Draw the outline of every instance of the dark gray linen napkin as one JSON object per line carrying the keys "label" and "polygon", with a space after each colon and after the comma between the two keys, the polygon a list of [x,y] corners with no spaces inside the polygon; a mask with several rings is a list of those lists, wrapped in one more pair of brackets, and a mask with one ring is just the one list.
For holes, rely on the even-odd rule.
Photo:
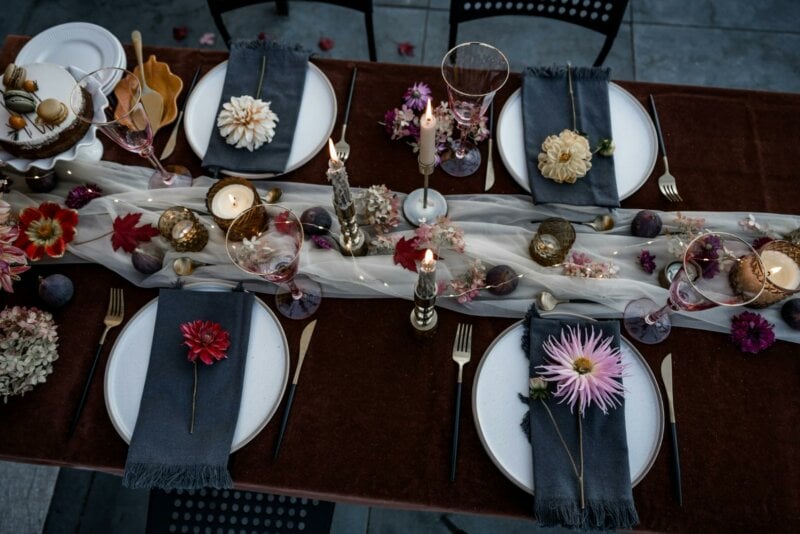
{"label": "dark gray linen napkin", "polygon": [[[205,292],[163,288],[159,295],[155,329],[142,399],[125,466],[123,485],[130,488],[197,489],[204,487],[229,488],[233,485],[227,466],[234,432],[238,417],[248,346],[253,300],[252,294],[240,291],[222,292]],[[207,366],[198,360],[198,377],[194,433],[189,433],[194,375],[194,365],[187,360],[187,350],[179,326],[183,323],[199,319],[217,322],[230,333],[230,345],[226,358]]]}
{"label": "dark gray linen napkin", "polygon": [[[580,508],[580,487],[565,450],[546,411],[539,400],[530,399],[530,437],[533,454],[534,484],[534,516],[544,526],[562,526],[587,530],[630,528],[639,522],[632,494],[626,433],[624,402],[615,409],[609,409],[606,416],[594,405],[589,408],[583,418],[584,484],[585,509]],[[559,339],[563,328],[569,325],[602,330],[604,336],[614,336],[613,346],[619,346],[620,328],[617,321],[598,322],[564,319],[541,319],[533,309],[526,319],[526,330],[523,339],[523,348],[529,356],[531,377],[541,374],[535,368],[544,363],[545,355],[541,344],[552,335]],[[579,468],[579,438],[577,423],[577,412],[571,413],[567,402],[561,403],[550,396],[546,401]],[[551,394],[555,387],[551,384]]]}
{"label": "dark gray linen napkin", "polygon": [[[291,149],[304,87],[309,54],[299,49],[272,42],[254,41],[243,41],[232,44],[220,103],[214,115],[214,123],[208,147],[202,163],[203,167],[253,173],[262,172],[282,173],[285,169]],[[230,98],[245,95],[256,96],[263,56],[267,58],[261,96],[261,100],[268,102],[279,119],[272,141],[252,152],[243,148],[237,149],[225,142],[216,125],[216,117],[224,103],[229,102]]]}
{"label": "dark gray linen napkin", "polygon": [[[565,129],[572,129],[572,110],[570,102],[566,67],[528,67],[523,71],[522,94],[523,119],[527,167],[530,187],[534,203],[558,203],[612,207],[619,207],[613,157],[604,157],[594,154],[591,161],[592,167],[586,175],[572,184],[560,183],[544,178],[538,168],[538,155],[546,137],[558,134]],[[601,138],[612,138],[608,90],[609,68],[572,67],[572,78],[577,120],[577,130],[587,134],[591,149],[595,150]]]}

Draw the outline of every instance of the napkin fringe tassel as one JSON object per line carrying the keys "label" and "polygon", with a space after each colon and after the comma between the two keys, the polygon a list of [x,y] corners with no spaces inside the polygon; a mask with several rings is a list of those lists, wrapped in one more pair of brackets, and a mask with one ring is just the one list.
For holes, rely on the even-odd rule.
{"label": "napkin fringe tassel", "polygon": [[606,501],[588,501],[585,508],[581,509],[578,503],[573,499],[552,499],[547,501],[535,500],[534,509],[535,519],[544,527],[561,526],[585,529],[622,529],[631,528],[640,522],[633,501],[628,500]]}
{"label": "napkin fringe tassel", "polygon": [[220,489],[228,489],[233,487],[233,483],[226,465],[219,466],[199,464],[189,465],[178,465],[143,463],[126,464],[124,476],[122,482],[123,486],[132,489],[143,489],[158,488],[166,490],[177,489],[198,489],[208,487]]}
{"label": "napkin fringe tassel", "polygon": [[232,53],[235,49],[244,50],[277,50],[281,49],[291,51],[309,53],[301,44],[287,44],[276,41],[248,40],[235,40],[231,43],[230,50]]}
{"label": "napkin fringe tassel", "polygon": [[[572,67],[572,78],[575,80],[600,80],[607,81],[610,76],[610,69],[599,67]],[[567,67],[560,65],[554,65],[550,66],[535,66],[527,67],[526,73],[540,78],[566,78]]]}

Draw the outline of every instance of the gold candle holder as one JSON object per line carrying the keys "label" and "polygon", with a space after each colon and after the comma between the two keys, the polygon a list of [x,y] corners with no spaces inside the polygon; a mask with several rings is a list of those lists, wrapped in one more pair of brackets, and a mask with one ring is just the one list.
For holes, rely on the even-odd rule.
{"label": "gold candle holder", "polygon": [[548,218],[541,223],[529,246],[529,252],[534,261],[544,266],[553,266],[563,262],[576,238],[574,228],[570,222],[561,218]]}
{"label": "gold candle holder", "polygon": [[176,251],[183,252],[197,252],[203,249],[208,241],[208,231],[191,210],[182,206],[174,206],[164,211],[158,222],[158,227],[160,235],[168,240]]}
{"label": "gold candle holder", "polygon": [[760,259],[752,255],[743,258],[731,273],[731,284],[738,294],[747,295],[759,291],[763,284],[763,289],[758,297],[746,306],[754,308],[765,308],[800,292],[800,246],[789,241],[777,240],[766,243],[758,251]]}
{"label": "gold candle holder", "polygon": [[239,215],[260,202],[258,191],[250,181],[240,177],[230,176],[219,180],[209,188],[206,197],[206,206],[216,224],[223,232],[227,231],[233,222]]}

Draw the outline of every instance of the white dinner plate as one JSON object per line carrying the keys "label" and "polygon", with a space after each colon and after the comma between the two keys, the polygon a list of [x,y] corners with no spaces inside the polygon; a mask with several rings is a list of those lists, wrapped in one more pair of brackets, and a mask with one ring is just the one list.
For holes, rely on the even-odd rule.
{"label": "white dinner plate", "polygon": [[[233,437],[231,451],[236,451],[255,437],[268,423],[277,409],[286,387],[289,373],[289,351],[285,334],[277,318],[269,308],[256,298],[253,305],[248,352],[239,415]],[[139,310],[124,328],[114,344],[107,364],[105,378],[105,399],[108,412],[114,427],[126,443],[130,443],[137,419],[147,371],[155,325],[158,302],[157,297]],[[233,285],[220,283],[216,284],[185,284],[185,290],[213,291],[229,291]]]}
{"label": "white dinner plate", "polygon": [[[609,82],[609,98],[612,134],[616,146],[613,157],[619,199],[623,200],[638,190],[645,182],[652,172],[657,156],[658,145],[654,126],[645,109],[631,94],[617,84]],[[498,149],[505,166],[514,179],[523,189],[530,192],[527,167],[522,111],[521,89],[517,89],[506,102],[499,117],[496,136]]]}
{"label": "white dinner plate", "polygon": [[[529,387],[529,362],[521,347],[524,326],[521,320],[504,331],[487,349],[476,372],[473,389],[473,417],[482,443],[493,462],[508,479],[527,492],[533,493],[533,464],[531,447],[520,425],[529,407],[518,399],[518,394],[528,395]],[[624,377],[626,426],[630,471],[633,487],[642,480],[652,465],[660,449],[664,426],[663,403],[655,377],[640,353],[626,339],[621,338],[622,360],[627,369]],[[568,316],[560,312],[557,316]]]}
{"label": "white dinner plate", "polygon": [[[304,88],[292,145],[285,172],[293,171],[306,163],[324,147],[334,128],[337,109],[337,100],[331,83],[322,71],[312,63],[308,63]],[[186,106],[184,126],[188,142],[195,154],[202,159],[205,155],[212,133],[218,135],[215,124],[227,70],[227,60],[212,69],[200,80],[190,96]],[[270,178],[283,173],[245,173],[232,170],[221,170],[225,174],[233,174],[248,179]]]}
{"label": "white dinner plate", "polygon": [[[52,27],[38,34],[25,44],[15,59],[15,64],[24,65],[36,63],[54,63],[65,67],[74,66],[88,73],[103,67],[113,67],[126,68],[127,64],[124,48],[119,40],[105,28],[94,24],[83,22],[71,22]],[[121,72],[103,82],[102,91],[107,95],[119,80]]]}

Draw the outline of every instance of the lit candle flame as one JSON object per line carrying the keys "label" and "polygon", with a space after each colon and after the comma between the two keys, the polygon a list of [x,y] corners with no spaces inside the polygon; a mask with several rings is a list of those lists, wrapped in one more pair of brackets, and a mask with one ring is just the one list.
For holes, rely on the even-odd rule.
{"label": "lit candle flame", "polygon": [[433,120],[433,116],[431,104],[431,99],[429,98],[427,102],[427,105],[425,115],[425,122],[429,122]]}
{"label": "lit candle flame", "polygon": [[431,249],[427,249],[421,264],[421,267],[426,271],[432,271],[435,267],[436,262],[435,262],[433,253]]}
{"label": "lit candle flame", "polygon": [[331,161],[335,162],[336,163],[340,162],[339,157],[338,159],[337,155],[333,141],[329,137],[329,142],[328,144]]}

